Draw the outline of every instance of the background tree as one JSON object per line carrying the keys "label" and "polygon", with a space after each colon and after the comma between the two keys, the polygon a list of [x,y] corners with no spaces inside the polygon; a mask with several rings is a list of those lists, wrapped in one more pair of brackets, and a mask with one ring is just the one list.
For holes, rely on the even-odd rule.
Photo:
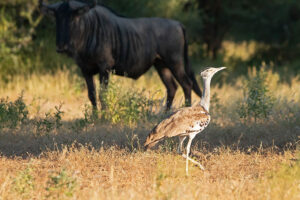
{"label": "background tree", "polygon": [[[188,41],[191,46],[190,51],[191,61],[196,66],[201,66],[201,62],[210,63],[226,64],[238,73],[246,71],[247,66],[260,65],[262,61],[278,66],[287,66],[295,72],[299,71],[300,33],[300,0],[274,0],[270,1],[250,0],[233,1],[229,0],[151,0],[102,0],[101,3],[107,6],[120,15],[128,17],[164,17],[178,20],[184,24],[188,33]],[[65,56],[59,56],[55,51],[55,22],[49,18],[41,16],[37,8],[38,0],[1,0],[0,5],[0,78],[7,81],[15,72],[23,74],[40,71],[52,71],[74,63]],[[228,62],[224,60],[224,41],[230,41],[234,43],[247,42],[256,42],[255,52],[246,60],[241,61],[236,60]],[[48,3],[55,2],[59,0],[52,0]]]}

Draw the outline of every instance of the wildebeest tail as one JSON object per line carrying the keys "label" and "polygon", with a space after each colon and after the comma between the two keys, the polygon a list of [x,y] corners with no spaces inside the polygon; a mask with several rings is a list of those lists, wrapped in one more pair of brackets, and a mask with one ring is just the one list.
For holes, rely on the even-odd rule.
{"label": "wildebeest tail", "polygon": [[185,70],[189,77],[192,81],[193,85],[193,88],[192,88],[196,94],[200,97],[202,96],[202,92],[196,80],[195,75],[190,66],[188,55],[188,44],[186,35],[186,31],[183,25],[181,25],[184,37],[184,56]]}

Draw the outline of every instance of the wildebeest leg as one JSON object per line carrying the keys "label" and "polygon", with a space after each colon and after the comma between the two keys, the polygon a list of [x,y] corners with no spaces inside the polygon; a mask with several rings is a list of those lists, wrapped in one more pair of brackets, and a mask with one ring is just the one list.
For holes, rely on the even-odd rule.
{"label": "wildebeest leg", "polygon": [[92,104],[94,109],[96,110],[97,108],[95,93],[95,88],[93,78],[93,76],[91,75],[84,74],[84,76],[88,89],[88,96]]}
{"label": "wildebeest leg", "polygon": [[109,80],[109,74],[106,70],[105,72],[100,73],[99,77],[100,81],[100,86],[99,97],[101,105],[101,109],[103,110],[107,108],[106,107],[105,101],[103,97],[103,93],[105,93],[106,92]]}
{"label": "wildebeest leg", "polygon": [[186,106],[190,106],[191,104],[191,96],[192,82],[188,76],[185,71],[183,62],[178,62],[174,64],[173,64],[171,68],[170,68],[174,76],[179,83],[183,89],[185,97],[185,104]]}
{"label": "wildebeest leg", "polygon": [[157,63],[156,62],[155,66],[162,81],[166,87],[167,89],[167,100],[166,105],[167,103],[166,110],[170,110],[177,88],[177,85],[173,77],[172,72],[167,68],[159,66],[161,65]]}

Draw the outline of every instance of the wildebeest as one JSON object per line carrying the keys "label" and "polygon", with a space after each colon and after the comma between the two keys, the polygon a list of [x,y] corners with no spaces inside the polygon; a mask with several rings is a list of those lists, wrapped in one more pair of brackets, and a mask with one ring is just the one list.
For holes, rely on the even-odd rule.
{"label": "wildebeest", "polygon": [[[42,13],[54,16],[56,20],[56,49],[58,53],[64,53],[73,58],[81,69],[88,88],[88,96],[93,106],[97,108],[95,93],[95,88],[92,75],[99,74],[101,88],[107,88],[110,71],[118,75],[137,79],[154,65],[160,77],[167,89],[167,109],[170,109],[177,89],[176,79],[183,89],[185,97],[185,103],[191,105],[191,90],[193,89],[199,97],[201,95],[201,91],[196,81],[194,74],[189,66],[188,55],[188,46],[186,38],[185,30],[182,24],[177,21],[163,18],[130,18],[122,17],[117,15],[105,6],[96,5],[96,0],[92,4],[75,1],[64,1],[48,5],[39,0],[39,6]],[[101,95],[99,95],[102,104]]]}

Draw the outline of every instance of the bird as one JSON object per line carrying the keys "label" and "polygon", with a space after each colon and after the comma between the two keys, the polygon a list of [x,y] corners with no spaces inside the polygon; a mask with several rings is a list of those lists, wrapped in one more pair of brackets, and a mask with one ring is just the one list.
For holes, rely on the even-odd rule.
{"label": "bird", "polygon": [[198,162],[189,157],[190,150],[192,141],[196,135],[204,130],[208,125],[211,119],[209,112],[210,102],[210,84],[213,76],[218,72],[226,68],[227,67],[221,67],[217,68],[213,67],[210,67],[203,70],[200,75],[203,80],[203,86],[204,84],[203,93],[200,101],[197,105],[190,107],[185,107],[180,109],[176,111],[168,117],[156,125],[149,134],[144,144],[145,149],[149,149],[153,147],[160,141],[164,139],[179,136],[179,143],[177,151],[180,155],[181,153],[184,140],[189,136],[189,140],[186,147],[186,155],[182,154],[183,157],[186,158],[186,173],[188,176],[188,161],[192,162],[200,167],[200,169],[205,170],[205,168]]}

